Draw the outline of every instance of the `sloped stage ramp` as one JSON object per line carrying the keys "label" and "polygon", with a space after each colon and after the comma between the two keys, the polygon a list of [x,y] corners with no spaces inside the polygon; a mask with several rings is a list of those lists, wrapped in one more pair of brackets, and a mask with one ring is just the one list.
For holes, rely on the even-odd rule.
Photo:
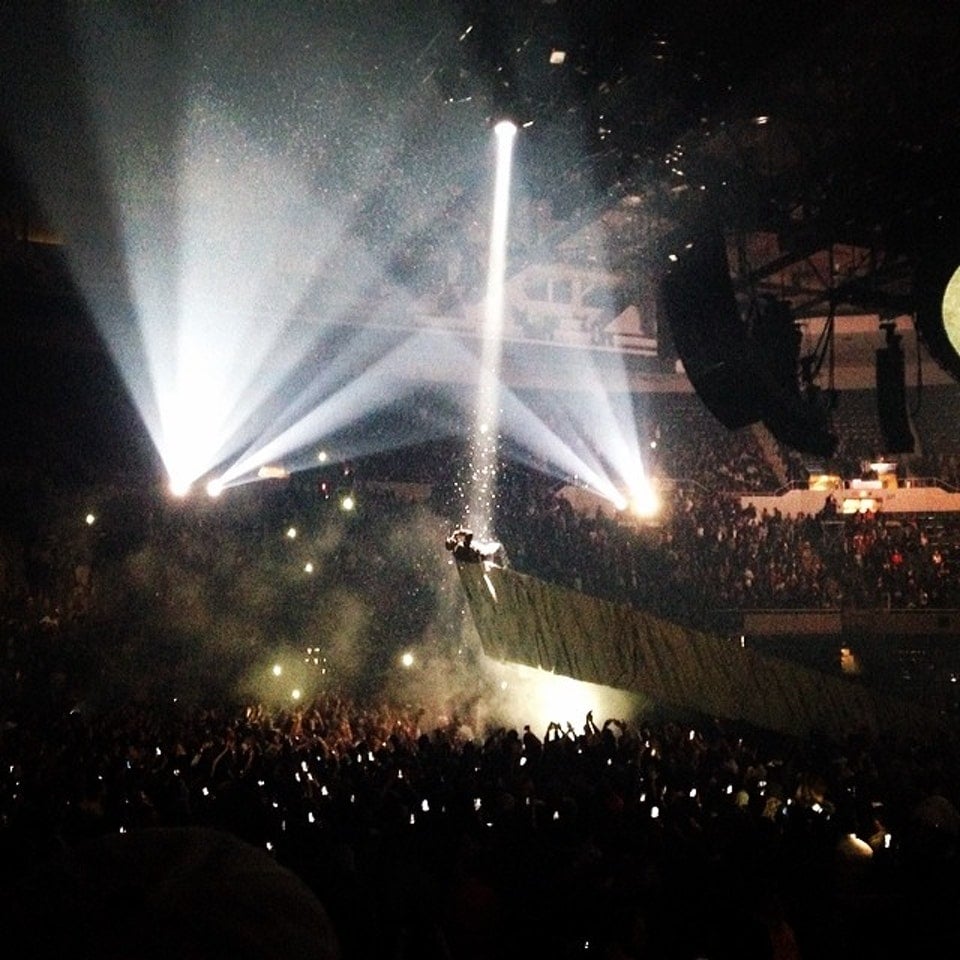
{"label": "sloped stage ramp", "polygon": [[577,679],[644,694],[662,705],[726,719],[744,721],[765,729],[800,736],[816,731],[837,737],[856,729],[918,731],[940,727],[940,718],[913,704],[879,696],[859,683],[740,647],[738,643],[676,625],[628,607],[593,598],[514,571],[483,563],[458,563],[459,574],[485,654],[493,659],[523,664]]}

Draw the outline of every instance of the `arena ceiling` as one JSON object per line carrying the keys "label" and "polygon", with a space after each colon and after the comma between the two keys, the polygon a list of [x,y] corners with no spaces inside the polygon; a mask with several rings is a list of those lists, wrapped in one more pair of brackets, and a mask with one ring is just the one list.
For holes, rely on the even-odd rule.
{"label": "arena ceiling", "polygon": [[[478,189],[476,151],[457,149],[498,116],[509,115],[523,127],[517,150],[523,183],[533,202],[550,206],[554,228],[526,256],[581,261],[599,246],[610,269],[627,270],[658,264],[679,239],[715,222],[727,233],[738,291],[767,292],[788,301],[796,317],[874,313],[882,317],[912,312],[917,302],[917,265],[944,246],[957,246],[960,21],[951,3],[704,0],[655,5],[626,0],[426,0],[416,3],[356,0],[322,5],[278,4],[269,30],[252,27],[243,5],[186,6],[145,4],[146,16],[176,39],[183,12],[239,55],[229,81],[239,88],[258,72],[272,82],[277,108],[271,135],[303,141],[303,151],[323,167],[336,153],[346,160],[322,189],[364,190],[352,228],[377,237],[404,223],[404,254],[442,244],[463,224],[465,206]],[[38,89],[56,100],[58,79],[70,89],[75,52],[69,29],[77,4],[47,4],[46,20],[12,11],[4,13],[8,90]],[[48,120],[29,95],[6,101],[3,130],[3,213],[15,219],[37,161],[56,163]],[[360,153],[384,151],[387,136],[403,142],[391,147],[394,167],[373,190],[350,179],[371,174]],[[335,98],[340,131],[336,137],[304,122],[309,97]],[[426,195],[445,198],[440,217],[412,212]],[[299,38],[296,58],[281,46],[282,27]],[[24,137],[45,144],[29,162],[22,155]],[[261,86],[243,102],[268,99],[270,88]],[[423,224],[411,243],[409,222]]]}
{"label": "arena ceiling", "polygon": [[[534,3],[549,30],[497,18],[502,47],[514,52],[504,91],[516,86],[533,59],[540,64],[539,82],[531,88],[550,94],[529,102],[520,96],[519,113],[544,126],[535,145],[550,160],[549,142],[574,115],[587,137],[579,164],[543,178],[563,205],[585,198],[572,227],[598,213],[606,229],[608,249],[618,262],[662,255],[661,240],[676,227],[695,232],[704,221],[717,220],[732,239],[737,283],[788,299],[798,315],[822,315],[828,311],[887,314],[912,311],[914,267],[930,246],[952,241],[958,198],[958,137],[960,78],[955,54],[960,22],[948,5],[899,3],[760,3],[748,2],[677,3],[657,12],[633,3],[592,4],[578,23],[568,15],[584,4]],[[557,89],[550,87],[547,50],[567,50],[565,66],[577,79],[567,102],[556,103]],[[558,245],[576,251],[576,229]]]}

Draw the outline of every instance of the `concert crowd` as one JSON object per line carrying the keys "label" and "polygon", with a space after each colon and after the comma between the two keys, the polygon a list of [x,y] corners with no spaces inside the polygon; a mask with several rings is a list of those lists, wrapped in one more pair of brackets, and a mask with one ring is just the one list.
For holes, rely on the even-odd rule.
{"label": "concert crowd", "polygon": [[[125,522],[66,523],[82,500],[63,501],[23,551],[13,536],[4,538],[0,818],[6,927],[28,956],[224,956],[295,956],[458,960],[490,957],[717,958],[849,958],[947,953],[958,948],[958,746],[952,721],[935,741],[855,729],[841,742],[816,733],[798,740],[718,719],[651,708],[634,716],[556,716],[547,725],[499,723],[468,697],[436,710],[337,672],[337,638],[322,641],[332,677],[299,703],[269,703],[207,679],[183,699],[170,695],[193,636],[243,622],[244,601],[303,637],[316,624],[297,620],[290,607],[319,603],[347,583],[373,610],[372,646],[388,648],[391,633],[423,631],[423,622],[397,619],[396,607],[443,599],[432,579],[450,564],[442,539],[458,523],[443,483],[417,504],[351,476],[360,509],[346,519],[332,490],[311,479],[265,494],[257,512],[242,498],[183,517],[161,499],[131,500],[128,490],[100,490],[100,514],[121,513]],[[745,447],[711,475],[728,479],[711,489],[703,473],[677,484],[661,522],[640,527],[574,511],[547,477],[505,465],[497,501],[498,533],[511,567],[693,624],[712,608],[956,607],[957,520],[835,514],[789,517],[743,509],[734,489],[770,483],[763,460]],[[328,551],[317,563],[324,593],[296,578],[285,571],[309,537]],[[145,627],[161,616],[178,628],[158,639]],[[150,840],[134,867],[122,849]],[[416,528],[424,549],[391,534]]]}

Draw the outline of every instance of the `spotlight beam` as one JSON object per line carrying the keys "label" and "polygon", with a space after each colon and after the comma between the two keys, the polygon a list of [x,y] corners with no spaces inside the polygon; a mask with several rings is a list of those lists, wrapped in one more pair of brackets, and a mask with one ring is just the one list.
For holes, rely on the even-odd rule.
{"label": "spotlight beam", "polygon": [[470,522],[479,536],[488,537],[492,535],[490,528],[497,456],[498,412],[497,408],[501,361],[506,257],[512,159],[516,127],[511,121],[498,122],[494,130],[496,139],[496,164],[493,207],[490,238],[482,353],[475,426],[472,489],[472,494],[468,510]]}
{"label": "spotlight beam", "polygon": [[[355,376],[278,432],[274,432],[275,425],[284,422],[284,416],[277,417],[272,424],[220,477],[221,483],[230,484],[247,475],[256,473],[261,466],[280,461],[352,424],[360,423],[378,410],[383,410],[409,393],[418,381],[410,376],[419,364],[432,362],[434,358],[424,356],[419,338],[410,338],[394,346],[372,363],[365,363],[365,371]],[[369,342],[365,349],[370,352],[374,347]],[[382,348],[384,341],[380,337],[377,342]],[[294,406],[299,406],[299,397]]]}
{"label": "spotlight beam", "polygon": [[[501,422],[505,436],[515,441],[522,447],[530,451],[535,459],[544,461],[552,467],[558,477],[577,477],[610,501],[616,503],[622,501],[622,494],[618,491],[616,482],[608,476],[599,460],[587,449],[583,455],[576,453],[569,442],[558,435],[511,391],[504,389],[502,396],[502,411]],[[577,440],[583,442],[578,435]]]}

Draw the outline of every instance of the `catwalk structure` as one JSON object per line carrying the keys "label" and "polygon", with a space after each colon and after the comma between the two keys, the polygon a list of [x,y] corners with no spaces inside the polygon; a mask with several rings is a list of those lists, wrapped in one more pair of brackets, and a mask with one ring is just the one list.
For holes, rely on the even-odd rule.
{"label": "catwalk structure", "polygon": [[941,727],[942,718],[918,705],[880,695],[860,683],[746,648],[736,641],[693,630],[634,609],[581,594],[488,561],[458,560],[458,570],[485,655],[500,661],[518,663],[588,682],[640,693],[665,707],[749,724],[788,735],[804,736],[814,732],[840,738],[853,731],[921,733]]}

